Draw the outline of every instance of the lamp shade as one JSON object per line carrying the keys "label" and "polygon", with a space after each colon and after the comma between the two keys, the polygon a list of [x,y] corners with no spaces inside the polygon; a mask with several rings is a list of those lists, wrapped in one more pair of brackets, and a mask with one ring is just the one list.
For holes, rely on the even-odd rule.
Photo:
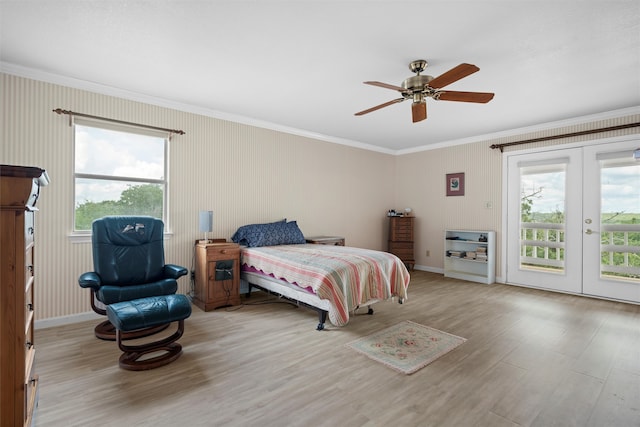
{"label": "lamp shade", "polygon": [[213,224],[213,211],[199,211],[199,231],[207,233],[212,232]]}

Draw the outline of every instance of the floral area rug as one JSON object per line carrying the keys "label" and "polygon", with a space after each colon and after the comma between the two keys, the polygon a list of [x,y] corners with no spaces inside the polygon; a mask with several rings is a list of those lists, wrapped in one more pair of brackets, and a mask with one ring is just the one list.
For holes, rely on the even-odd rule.
{"label": "floral area rug", "polygon": [[403,322],[347,344],[347,346],[397,371],[407,374],[413,373],[464,343],[466,339],[410,321]]}

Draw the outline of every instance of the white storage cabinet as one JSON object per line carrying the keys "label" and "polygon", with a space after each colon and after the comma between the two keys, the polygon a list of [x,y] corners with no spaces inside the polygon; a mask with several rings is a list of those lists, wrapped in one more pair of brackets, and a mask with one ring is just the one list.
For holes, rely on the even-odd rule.
{"label": "white storage cabinet", "polygon": [[482,283],[491,284],[495,282],[495,232],[487,230],[445,230],[444,241],[445,258],[444,259],[444,273],[445,277],[449,277]]}

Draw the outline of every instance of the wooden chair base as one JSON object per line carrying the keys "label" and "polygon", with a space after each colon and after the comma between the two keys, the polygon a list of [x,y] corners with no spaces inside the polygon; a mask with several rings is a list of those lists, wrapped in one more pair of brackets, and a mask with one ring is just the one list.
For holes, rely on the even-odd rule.
{"label": "wooden chair base", "polygon": [[149,370],[166,365],[174,361],[180,357],[182,353],[182,346],[178,343],[174,343],[152,350],[165,352],[163,354],[141,360],[138,359],[151,352],[126,352],[121,355],[119,359],[119,366],[123,369],[137,371]]}
{"label": "wooden chair base", "polygon": [[[123,335],[127,333],[116,329],[116,340],[120,349],[123,353],[119,359],[119,366],[125,370],[139,371],[153,369],[169,364],[179,358],[182,352],[182,346],[176,342],[182,335],[184,331],[184,319],[178,321],[177,330],[171,335],[161,340],[139,345],[127,345],[123,344]],[[161,353],[154,356],[145,357],[153,353]],[[133,333],[138,331],[129,331]]]}
{"label": "wooden chair base", "polygon": [[[162,331],[168,328],[170,324],[167,323],[143,329],[126,332],[122,332],[122,339],[125,340],[140,338],[152,335]],[[110,341],[116,341],[116,328],[108,319],[95,326],[94,330],[95,336],[100,339]]]}

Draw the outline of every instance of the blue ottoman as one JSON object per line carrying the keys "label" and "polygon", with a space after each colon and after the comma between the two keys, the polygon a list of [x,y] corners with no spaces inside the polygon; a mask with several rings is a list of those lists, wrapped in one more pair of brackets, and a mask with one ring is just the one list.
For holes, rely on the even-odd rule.
{"label": "blue ottoman", "polygon": [[[116,327],[116,340],[120,349],[123,353],[120,357],[119,364],[121,368],[135,371],[152,369],[163,366],[176,360],[182,354],[182,346],[176,342],[182,335],[184,331],[184,320],[191,315],[191,303],[185,295],[177,294],[171,294],[137,299],[110,304],[106,308],[108,319]],[[123,334],[129,332],[165,324],[178,322],[177,330],[171,335],[159,340],[138,345],[123,345]],[[146,354],[161,352],[153,357],[143,358]]]}

